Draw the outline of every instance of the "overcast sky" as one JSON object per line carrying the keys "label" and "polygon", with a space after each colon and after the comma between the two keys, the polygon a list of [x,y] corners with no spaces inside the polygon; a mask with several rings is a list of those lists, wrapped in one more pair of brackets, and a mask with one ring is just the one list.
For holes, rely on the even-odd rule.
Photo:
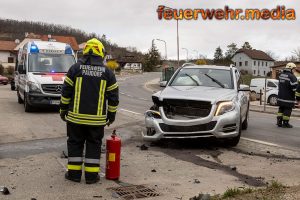
{"label": "overcast sky", "polygon": [[[225,4],[232,8],[240,8],[244,9],[249,8],[267,8],[272,9],[279,5],[284,5],[288,8],[294,8],[299,15],[300,13],[300,5],[298,1],[294,0],[201,0],[102,0],[89,0],[81,1],[59,0],[25,0],[9,0],[1,1],[0,12],[0,17],[5,18],[21,20],[40,21],[61,24],[81,29],[87,32],[95,32],[99,34],[105,34],[112,42],[116,43],[120,46],[132,46],[145,53],[150,48],[152,39],[157,38],[167,41],[168,58],[177,58],[176,48],[176,21],[162,21],[158,20],[156,10],[159,4],[175,8],[216,8],[224,8]],[[183,47],[189,49],[190,57],[196,57],[196,51],[209,57],[212,58],[216,47],[221,46],[224,52],[228,44],[235,42],[240,47],[245,41],[249,41],[253,48],[266,51],[271,50],[281,58],[292,55],[291,51],[300,46],[300,19],[297,15],[297,20],[293,21],[222,21],[211,20],[207,21],[200,20],[194,21],[179,21],[180,50],[180,59],[186,58],[186,52],[180,49]],[[162,42],[156,41],[157,46],[164,56],[164,46]]]}

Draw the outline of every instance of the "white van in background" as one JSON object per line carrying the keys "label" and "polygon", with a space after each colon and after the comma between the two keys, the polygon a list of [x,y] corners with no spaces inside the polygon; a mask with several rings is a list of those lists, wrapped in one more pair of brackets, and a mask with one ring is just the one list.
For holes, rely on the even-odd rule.
{"label": "white van in background", "polygon": [[[266,84],[266,97],[267,103],[268,103],[273,106],[276,106],[277,104],[278,92],[278,83],[279,83],[277,79],[266,79],[267,83]],[[260,98],[260,92],[264,93],[265,85],[265,78],[254,78],[253,80],[252,78],[250,85],[250,89],[251,93],[256,95],[257,98]],[[263,96],[263,98],[262,101],[264,98]]]}
{"label": "white van in background", "polygon": [[30,112],[35,107],[41,107],[58,106],[60,102],[61,92],[65,75],[69,69],[75,62],[75,55],[70,45],[58,42],[38,41],[27,42],[19,51],[15,75],[15,81],[18,99],[18,103],[24,103],[25,112]]}

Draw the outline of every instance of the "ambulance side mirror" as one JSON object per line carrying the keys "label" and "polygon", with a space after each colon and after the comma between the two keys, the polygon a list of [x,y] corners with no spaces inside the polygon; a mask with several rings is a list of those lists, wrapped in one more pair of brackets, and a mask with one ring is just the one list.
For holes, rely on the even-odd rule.
{"label": "ambulance side mirror", "polygon": [[18,70],[19,74],[26,74],[26,68],[25,70],[24,65],[18,65]]}

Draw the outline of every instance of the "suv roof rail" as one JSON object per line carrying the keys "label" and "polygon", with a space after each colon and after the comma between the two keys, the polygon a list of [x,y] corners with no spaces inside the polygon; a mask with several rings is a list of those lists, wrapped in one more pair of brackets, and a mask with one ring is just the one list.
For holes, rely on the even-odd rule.
{"label": "suv roof rail", "polygon": [[181,66],[183,67],[190,66],[194,66],[196,64],[192,63],[185,63]]}

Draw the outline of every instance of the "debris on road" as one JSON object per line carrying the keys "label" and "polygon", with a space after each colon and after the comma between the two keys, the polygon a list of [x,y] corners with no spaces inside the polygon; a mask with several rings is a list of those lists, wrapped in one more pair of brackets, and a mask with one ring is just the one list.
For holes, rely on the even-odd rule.
{"label": "debris on road", "polygon": [[236,166],[230,166],[230,169],[234,171],[236,171],[237,170]]}
{"label": "debris on road", "polygon": [[68,158],[67,153],[66,155],[65,151],[62,151],[61,158]]}
{"label": "debris on road", "polygon": [[151,172],[156,172],[156,170],[154,169],[152,169]]}
{"label": "debris on road", "polygon": [[200,181],[198,179],[194,179],[194,183],[196,184],[200,184]]}
{"label": "debris on road", "polygon": [[210,200],[211,199],[209,194],[200,194],[197,196],[195,196],[189,199],[190,200]]}
{"label": "debris on road", "polygon": [[143,151],[144,150],[148,150],[149,146],[148,148],[144,143],[141,147],[140,145],[140,149]]}
{"label": "debris on road", "polygon": [[93,198],[102,198],[102,196],[100,195],[94,195]]}
{"label": "debris on road", "polygon": [[1,186],[0,188],[0,192],[4,195],[9,195],[10,193],[7,187]]}

